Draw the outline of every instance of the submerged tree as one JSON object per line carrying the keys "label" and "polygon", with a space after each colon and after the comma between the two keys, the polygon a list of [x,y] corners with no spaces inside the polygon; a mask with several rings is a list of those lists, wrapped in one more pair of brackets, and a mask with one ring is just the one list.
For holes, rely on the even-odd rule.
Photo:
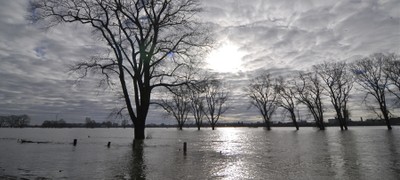
{"label": "submerged tree", "polygon": [[388,77],[389,83],[387,87],[387,90],[394,95],[397,99],[397,103],[400,103],[400,58],[398,55],[394,54],[390,54],[386,56],[384,62],[385,64],[383,73]]}
{"label": "submerged tree", "polygon": [[249,96],[251,100],[250,102],[253,106],[257,108],[260,113],[261,114],[266,126],[267,130],[271,130],[271,118],[278,106],[277,103],[278,95],[275,82],[271,79],[270,74],[263,74],[253,79],[249,86],[247,90],[248,96]]}
{"label": "submerged tree", "polygon": [[202,51],[209,41],[205,36],[204,25],[199,24],[196,15],[200,10],[198,0],[181,0],[177,1],[165,0],[33,0],[31,3],[32,21],[37,23],[44,22],[49,27],[63,23],[78,23],[92,27],[94,35],[98,36],[108,47],[110,56],[104,57],[94,57],[90,61],[77,64],[74,70],[83,70],[85,76],[88,70],[97,70],[105,76],[108,81],[117,76],[124,97],[125,107],[134,125],[134,133],[135,139],[145,139],[145,124],[151,101],[151,92],[158,87],[169,87],[187,84],[186,77],[182,79],[179,73],[187,67],[190,60],[202,55]]}
{"label": "submerged tree", "polygon": [[296,128],[296,130],[300,130],[296,119],[295,109],[296,105],[296,89],[294,85],[294,81],[292,80],[286,80],[282,77],[279,77],[276,89],[278,94],[280,98],[278,100],[277,104],[281,107],[288,111],[290,113],[290,117],[293,123]]}
{"label": "submerged tree", "polygon": [[205,114],[205,91],[206,91],[205,87],[205,82],[200,82],[202,83],[198,83],[191,86],[191,90],[189,94],[190,96],[190,106],[193,117],[196,125],[199,131],[201,128]]}
{"label": "submerged tree", "polygon": [[296,90],[298,96],[296,96],[297,100],[302,103],[306,105],[313,117],[316,123],[316,124],[320,129],[321,130],[325,130],[325,127],[323,121],[323,112],[324,112],[322,100],[322,95],[323,89],[319,79],[316,74],[310,73],[300,73],[298,79],[299,77],[299,82],[295,82]]}
{"label": "submerged tree", "polygon": [[330,98],[332,104],[336,112],[336,116],[339,122],[341,130],[348,130],[347,123],[349,116],[347,104],[350,96],[350,92],[353,86],[353,76],[349,70],[347,64],[344,62],[336,62],[330,63],[326,62],[321,64],[313,66],[314,70],[318,75],[324,84],[324,88]]}
{"label": "submerged tree", "polygon": [[220,118],[222,114],[226,112],[228,108],[227,103],[226,103],[229,97],[229,93],[228,90],[224,89],[222,82],[218,80],[214,79],[215,80],[210,80],[206,82],[204,89],[204,95],[206,104],[204,108],[204,113],[210,124],[212,128],[212,130],[214,130],[216,125]]}
{"label": "submerged tree", "polygon": [[357,61],[352,65],[352,69],[354,74],[357,79],[357,83],[366,91],[366,99],[369,95],[373,96],[377,103],[378,103],[381,114],[378,113],[378,116],[385,121],[388,129],[391,130],[392,128],[390,123],[389,116],[390,112],[387,105],[386,93],[386,89],[389,83],[389,77],[383,73],[384,69],[385,61],[388,57],[383,54],[374,54],[370,56]]}
{"label": "submerged tree", "polygon": [[174,117],[178,124],[179,131],[183,129],[184,124],[188,119],[188,114],[190,111],[190,89],[186,86],[176,86],[178,87],[174,87],[168,88],[169,92],[169,97],[161,100],[161,103],[158,103],[168,114]]}

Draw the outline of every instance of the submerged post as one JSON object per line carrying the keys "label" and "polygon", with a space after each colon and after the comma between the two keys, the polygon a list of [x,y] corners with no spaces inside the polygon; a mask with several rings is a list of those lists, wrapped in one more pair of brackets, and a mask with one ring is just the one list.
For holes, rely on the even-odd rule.
{"label": "submerged post", "polygon": [[73,146],[76,146],[77,144],[77,139],[74,139],[73,142]]}
{"label": "submerged post", "polygon": [[108,149],[110,146],[111,142],[108,142],[107,145]]}
{"label": "submerged post", "polygon": [[183,144],[183,152],[186,153],[187,151],[187,143],[185,141]]}

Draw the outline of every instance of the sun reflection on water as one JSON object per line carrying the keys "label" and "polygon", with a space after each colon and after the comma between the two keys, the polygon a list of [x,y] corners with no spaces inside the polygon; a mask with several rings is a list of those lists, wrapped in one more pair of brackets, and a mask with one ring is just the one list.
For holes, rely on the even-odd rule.
{"label": "sun reflection on water", "polygon": [[230,128],[221,128],[217,130],[218,132],[218,139],[213,141],[213,146],[214,150],[222,156],[220,166],[216,166],[214,169],[214,177],[225,179],[251,179],[251,175],[248,170],[249,162],[245,160],[244,156],[246,155],[246,149],[248,148],[247,137],[240,129]]}

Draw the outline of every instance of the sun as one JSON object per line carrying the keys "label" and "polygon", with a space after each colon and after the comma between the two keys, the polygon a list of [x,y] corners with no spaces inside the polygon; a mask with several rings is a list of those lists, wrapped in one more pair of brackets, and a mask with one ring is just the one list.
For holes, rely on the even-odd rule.
{"label": "sun", "polygon": [[223,42],[225,43],[221,43],[219,47],[214,50],[207,56],[206,61],[208,64],[208,68],[212,69],[212,70],[217,72],[228,73],[228,72],[232,73],[244,70],[242,62],[242,58],[244,57],[245,53],[242,51],[240,51],[238,46],[230,42]]}

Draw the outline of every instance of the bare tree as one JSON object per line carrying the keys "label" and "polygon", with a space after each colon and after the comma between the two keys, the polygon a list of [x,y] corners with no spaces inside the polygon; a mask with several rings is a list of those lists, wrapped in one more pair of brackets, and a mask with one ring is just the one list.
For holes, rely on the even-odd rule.
{"label": "bare tree", "polygon": [[205,26],[200,24],[196,18],[196,14],[201,10],[197,0],[183,0],[177,1],[163,0],[38,0],[32,0],[31,4],[32,20],[37,23],[44,22],[48,28],[61,23],[79,23],[93,27],[94,35],[98,35],[108,46],[110,52],[107,57],[94,57],[90,61],[79,63],[74,69],[83,71],[83,76],[86,76],[88,70],[96,70],[104,75],[108,83],[114,76],[118,78],[124,98],[126,109],[134,125],[134,139],[145,139],[145,124],[151,101],[151,92],[158,87],[168,87],[177,86],[188,83],[181,78],[180,72],[187,67],[188,61],[202,55],[203,49],[210,42],[203,30]]}
{"label": "bare tree", "polygon": [[400,58],[398,55],[394,54],[389,54],[385,56],[385,61],[384,59],[385,64],[383,73],[388,77],[389,81],[389,83],[387,87],[387,90],[395,96],[396,96],[398,104],[399,102],[400,104]]}
{"label": "bare tree", "polygon": [[321,130],[325,130],[325,127],[323,121],[323,112],[324,112],[322,100],[322,95],[323,89],[319,79],[316,74],[310,73],[300,73],[298,79],[299,77],[299,82],[295,82],[296,89],[298,96],[296,96],[297,100],[302,103],[306,105],[313,117],[316,122],[316,124],[320,129]]}
{"label": "bare tree", "polygon": [[290,119],[291,117],[293,123],[296,128],[296,130],[300,130],[296,119],[295,109],[296,111],[296,89],[294,85],[294,81],[292,80],[286,80],[282,77],[279,77],[276,89],[278,94],[280,98],[278,100],[277,104],[281,107],[288,111],[290,114]]}
{"label": "bare tree", "polygon": [[336,112],[336,114],[341,130],[348,130],[347,123],[349,116],[347,104],[349,99],[351,88],[352,90],[354,79],[352,73],[348,69],[348,65],[344,62],[327,62],[313,66],[314,71],[316,72],[324,84],[323,88],[330,98],[332,104]]}
{"label": "bare tree", "polygon": [[366,91],[366,95],[364,101],[368,96],[372,95],[379,105],[380,113],[382,113],[377,115],[382,118],[381,119],[385,120],[387,126],[390,131],[392,128],[390,124],[389,117],[390,112],[387,106],[386,93],[386,89],[389,83],[389,77],[383,73],[385,60],[388,56],[378,53],[380,54],[374,54],[370,56],[357,61],[352,65],[352,69],[355,76],[357,80],[356,82]]}
{"label": "bare tree", "polygon": [[222,82],[219,80],[213,79],[215,80],[210,80],[206,82],[205,87],[205,96],[204,94],[206,105],[204,108],[204,113],[210,124],[212,128],[212,130],[214,130],[216,125],[220,118],[223,113],[225,113],[228,108],[227,103],[226,103],[229,97],[229,91],[225,89],[224,88]]}
{"label": "bare tree", "polygon": [[250,100],[251,105],[257,108],[260,114],[261,114],[266,126],[267,130],[271,130],[271,124],[270,126],[272,116],[278,107],[277,102],[278,95],[275,82],[271,79],[270,74],[266,73],[268,74],[263,74],[259,76],[258,76],[252,80],[247,90],[248,96],[250,97],[251,101]]}
{"label": "bare tree", "polygon": [[172,87],[168,88],[169,92],[169,98],[162,99],[160,104],[158,103],[168,114],[174,117],[178,124],[179,131],[180,130],[182,130],[184,124],[188,119],[188,114],[190,111],[190,89],[186,86],[179,86],[175,87]]}
{"label": "bare tree", "polygon": [[204,111],[205,113],[205,83],[203,82],[201,83],[195,84],[191,86],[190,97],[190,106],[193,117],[196,125],[199,131],[201,128],[205,114]]}

